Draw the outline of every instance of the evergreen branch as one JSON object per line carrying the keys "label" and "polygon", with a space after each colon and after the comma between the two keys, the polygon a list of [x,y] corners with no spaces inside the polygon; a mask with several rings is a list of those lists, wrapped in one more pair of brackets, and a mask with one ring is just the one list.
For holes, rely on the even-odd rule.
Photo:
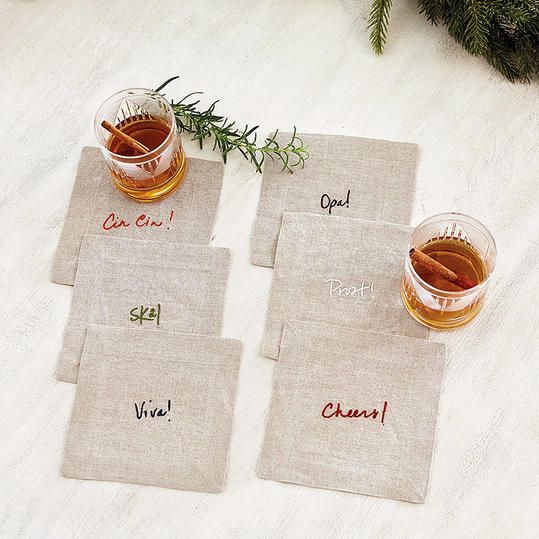
{"label": "evergreen branch", "polygon": [[418,0],[418,4],[420,9],[420,13],[425,15],[430,22],[436,25],[443,20],[444,6],[444,0]]}
{"label": "evergreen branch", "polygon": [[[293,172],[293,168],[299,166],[303,168],[305,161],[309,156],[307,148],[294,127],[292,135],[285,144],[277,140],[278,130],[272,135],[264,139],[263,144],[257,144],[257,131],[259,126],[251,127],[247,125],[242,129],[237,127],[235,123],[228,118],[214,113],[218,101],[214,101],[207,109],[199,109],[200,100],[191,100],[191,96],[203,94],[200,92],[192,92],[177,102],[170,101],[179,131],[192,134],[192,140],[198,141],[200,148],[203,148],[204,140],[213,138],[213,149],[220,152],[225,163],[230,152],[237,151],[246,159],[252,161],[258,173],[262,172],[262,166],[266,157],[281,163],[283,171]],[[173,77],[160,85],[156,91],[160,91],[167,85],[179,77]]]}
{"label": "evergreen branch", "polygon": [[520,52],[516,59],[517,64],[517,68],[522,78],[526,80],[526,82],[531,82],[532,77],[539,72],[539,56],[536,51],[527,43]]}
{"label": "evergreen branch", "polygon": [[368,22],[368,28],[371,30],[370,35],[370,39],[371,45],[376,54],[382,54],[385,45],[387,40],[387,33],[389,21],[389,17],[392,5],[392,0],[373,0],[372,6]]}
{"label": "evergreen branch", "polygon": [[[483,56],[492,66],[511,82],[531,82],[539,73],[539,0],[418,0],[419,11],[434,25],[444,24],[453,38],[471,54]],[[373,0],[372,8],[368,24],[371,31],[370,39],[373,48],[378,55],[382,50],[387,38],[387,27],[391,0]]]}
{"label": "evergreen branch", "polygon": [[465,27],[462,36],[462,44],[466,50],[475,55],[483,55],[486,51],[488,44],[488,38],[490,22],[487,6],[483,0],[466,0],[463,12],[465,23]]}
{"label": "evergreen branch", "polygon": [[495,26],[489,36],[489,48],[486,54],[486,58],[488,62],[511,82],[522,81],[529,81],[529,79],[525,74],[520,72],[518,64],[516,63],[511,50],[511,42],[508,36],[502,27]]}
{"label": "evergreen branch", "polygon": [[465,7],[464,7],[466,0],[459,0],[460,2],[459,9],[454,9],[451,13],[451,17],[444,16],[444,24],[447,25],[449,34],[458,42],[460,42],[462,46],[464,46],[463,39],[466,30],[467,22],[465,15]]}

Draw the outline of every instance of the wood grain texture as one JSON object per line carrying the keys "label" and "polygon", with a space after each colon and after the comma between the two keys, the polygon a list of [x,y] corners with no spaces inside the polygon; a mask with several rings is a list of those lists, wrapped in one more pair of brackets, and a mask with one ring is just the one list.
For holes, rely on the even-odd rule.
{"label": "wood grain texture", "polygon": [[[378,58],[371,53],[365,28],[369,1],[275,0],[120,2],[8,1],[0,2],[0,98],[2,103],[0,220],[2,323],[0,330],[0,534],[4,537],[405,537],[536,537],[539,528],[537,456],[539,452],[537,327],[539,198],[539,93],[536,86],[510,85],[481,60],[468,55],[441,29],[433,28],[417,11],[415,2],[395,2],[386,54]],[[225,169],[225,183],[212,244],[233,249],[223,336],[243,339],[244,350],[227,486],[224,494],[214,495],[60,478],[59,468],[75,387],[55,381],[53,375],[71,299],[71,288],[50,283],[50,267],[66,211],[81,146],[93,143],[92,120],[98,105],[112,92],[130,86],[155,86],[175,73],[182,76],[167,92],[178,97],[191,90],[205,90],[207,102],[220,97],[219,108],[241,122],[260,123],[263,129],[298,127],[301,131],[355,135],[417,142],[421,151],[413,224],[434,213],[450,210],[465,211],[485,222],[498,241],[498,265],[485,311],[468,327],[432,337],[448,345],[448,361],[443,386],[429,494],[425,506],[263,481],[254,472],[263,434],[274,363],[258,355],[272,270],[249,265],[249,237],[258,199],[261,178],[244,162],[233,157]],[[189,155],[210,157],[189,144]]]}

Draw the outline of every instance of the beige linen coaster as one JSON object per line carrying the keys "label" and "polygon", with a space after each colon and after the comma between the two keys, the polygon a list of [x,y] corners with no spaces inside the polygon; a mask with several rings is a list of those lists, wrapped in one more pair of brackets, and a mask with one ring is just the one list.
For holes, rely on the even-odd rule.
{"label": "beige linen coaster", "polygon": [[120,193],[112,183],[111,174],[99,149],[94,147],[83,147],[67,214],[53,264],[52,282],[70,285],[74,283],[80,246],[84,235],[89,234],[136,239],[151,239],[163,242],[201,244],[209,244],[222,186],[223,166],[221,162],[189,158],[187,173],[182,183],[174,193],[160,201],[145,204],[132,200]]}
{"label": "beige linen coaster", "polygon": [[91,325],[87,332],[73,412],[68,431],[62,470],[64,477],[125,482],[196,491],[219,492],[224,489],[241,352],[241,341],[217,337],[134,330]]}
{"label": "beige linen coaster", "polygon": [[267,422],[265,438],[257,471],[261,478],[310,486],[423,503],[427,491],[434,440],[440,390],[445,360],[445,345],[412,338],[314,323],[292,321],[286,323],[281,346],[281,355],[275,371],[272,400]]}
{"label": "beige linen coaster", "polygon": [[82,242],[70,313],[65,330],[63,347],[60,353],[56,378],[75,384],[86,331],[89,323],[139,329],[150,329],[210,335],[219,335],[221,330],[230,254],[228,249],[197,245],[187,245],[94,236],[85,236]]}
{"label": "beige linen coaster", "polygon": [[[254,265],[273,266],[280,226],[283,212],[302,212],[387,221],[409,225],[414,195],[418,148],[415,144],[346,136],[307,134],[300,134],[308,148],[310,155],[303,169],[296,168],[293,175],[283,173],[280,164],[267,159],[264,166],[261,194],[251,241],[251,260]],[[283,132],[278,138],[283,141],[289,140],[291,134]]]}
{"label": "beige linen coaster", "polygon": [[414,320],[406,311],[401,302],[400,286],[411,227],[383,222],[301,213],[284,213],[282,222],[262,346],[262,354],[277,360],[283,326],[286,320],[305,320],[385,332],[426,339],[428,333],[426,328]]}

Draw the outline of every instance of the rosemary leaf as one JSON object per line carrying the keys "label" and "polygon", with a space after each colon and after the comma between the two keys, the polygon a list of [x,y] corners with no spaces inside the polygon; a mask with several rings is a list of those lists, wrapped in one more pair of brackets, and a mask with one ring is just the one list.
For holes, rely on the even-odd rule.
{"label": "rosemary leaf", "polygon": [[[258,172],[262,172],[262,166],[266,157],[281,163],[283,171],[293,172],[295,166],[303,168],[305,161],[310,156],[303,141],[298,135],[295,126],[291,137],[287,143],[280,144],[277,140],[278,130],[264,140],[262,144],[257,144],[257,131],[259,126],[250,127],[246,124],[243,129],[237,128],[235,122],[226,117],[216,114],[215,110],[218,100],[214,101],[205,111],[198,108],[200,100],[191,100],[192,96],[203,94],[200,92],[191,92],[179,101],[170,101],[179,131],[191,134],[193,140],[197,140],[202,149],[205,138],[213,138],[213,150],[219,150],[225,163],[230,152],[237,151],[246,159],[252,162]],[[155,91],[160,92],[171,82],[179,77],[175,76],[170,78],[158,87]]]}

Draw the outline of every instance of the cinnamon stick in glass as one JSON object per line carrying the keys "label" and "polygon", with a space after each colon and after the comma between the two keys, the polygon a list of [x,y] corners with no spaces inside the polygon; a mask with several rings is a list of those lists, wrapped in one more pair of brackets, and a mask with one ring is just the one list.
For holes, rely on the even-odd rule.
{"label": "cinnamon stick in glass", "polygon": [[413,248],[409,252],[410,259],[430,271],[438,274],[445,279],[464,289],[472,288],[474,285],[470,280],[463,276],[460,276],[428,255]]}
{"label": "cinnamon stick in glass", "polygon": [[146,154],[150,152],[150,149],[132,137],[128,135],[105,120],[101,121],[101,126],[108,131],[127,144],[127,145],[143,154]]}

